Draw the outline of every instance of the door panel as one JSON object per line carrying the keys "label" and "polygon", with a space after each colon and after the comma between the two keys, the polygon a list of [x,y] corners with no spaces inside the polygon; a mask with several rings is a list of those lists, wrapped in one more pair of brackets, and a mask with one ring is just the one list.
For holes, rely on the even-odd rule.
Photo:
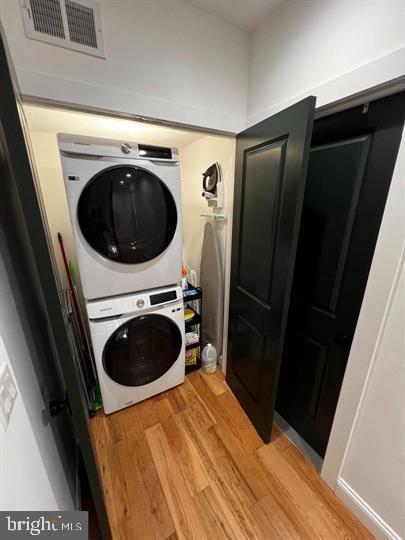
{"label": "door panel", "polygon": [[234,356],[233,368],[236,376],[243,384],[254,400],[258,400],[260,396],[261,381],[260,376],[262,366],[265,341],[265,336],[260,332],[240,315],[238,315],[236,325],[235,350],[239,352],[238,356]]}
{"label": "door panel", "polygon": [[315,413],[316,409],[320,386],[325,365],[325,361],[328,350],[324,345],[305,335],[299,335],[296,339],[292,340],[286,339],[285,350],[285,357],[292,357],[290,369],[294,372],[294,377],[291,377],[286,387],[286,391],[290,399],[294,399],[297,404],[308,416],[313,417]]}
{"label": "door panel", "polygon": [[335,312],[340,289],[357,206],[358,198],[364,176],[371,135],[312,148],[308,167],[307,184],[301,226],[307,239],[311,237],[311,242],[299,243],[299,249],[305,251],[300,255],[301,269],[305,274],[301,276],[307,285],[304,289],[305,300],[315,308],[323,309],[331,314]]}
{"label": "door panel", "polygon": [[325,453],[350,348],[365,288],[402,130],[405,98],[402,94],[371,103],[366,114],[361,107],[315,122],[312,146],[310,153],[299,240],[277,404],[277,410],[290,424],[322,457]]}
{"label": "door panel", "polygon": [[[282,140],[275,143],[265,145],[246,151],[245,158],[246,177],[251,180],[244,185],[241,203],[241,217],[243,224],[241,235],[239,281],[239,285],[265,302],[269,301],[270,286],[271,280],[267,279],[272,270],[274,240],[277,226],[277,210],[279,206],[279,197],[282,190],[281,185],[285,157],[286,141]],[[261,234],[257,233],[262,230],[266,230],[271,237],[271,241],[263,243]],[[256,273],[251,272],[252,268],[256,268]],[[262,194],[259,200],[258,193]]]}
{"label": "door panel", "polygon": [[237,139],[230,305],[229,336],[227,381],[265,443],[270,440],[278,375],[282,351],[304,190],[307,158],[316,98],[311,97],[242,132]]}

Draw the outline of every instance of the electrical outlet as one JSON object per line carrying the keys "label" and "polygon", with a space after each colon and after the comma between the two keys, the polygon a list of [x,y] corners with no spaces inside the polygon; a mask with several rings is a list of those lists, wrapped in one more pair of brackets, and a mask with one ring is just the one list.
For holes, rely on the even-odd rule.
{"label": "electrical outlet", "polygon": [[0,368],[0,424],[4,431],[7,429],[11,416],[17,396],[17,389],[11,374],[8,363],[6,361]]}

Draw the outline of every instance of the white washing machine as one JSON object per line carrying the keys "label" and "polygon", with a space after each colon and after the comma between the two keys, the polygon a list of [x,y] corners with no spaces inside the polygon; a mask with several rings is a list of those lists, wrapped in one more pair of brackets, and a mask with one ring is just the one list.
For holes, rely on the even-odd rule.
{"label": "white washing machine", "polygon": [[87,307],[91,336],[102,397],[104,410],[108,414],[150,397],[182,383],[185,376],[185,332],[182,288],[178,287],[169,287],[162,289],[90,302]]}
{"label": "white washing machine", "polygon": [[181,194],[178,149],[63,134],[57,134],[67,197],[75,239],[80,275],[85,298],[89,300],[130,293],[179,283],[181,277],[182,253],[181,218]]}

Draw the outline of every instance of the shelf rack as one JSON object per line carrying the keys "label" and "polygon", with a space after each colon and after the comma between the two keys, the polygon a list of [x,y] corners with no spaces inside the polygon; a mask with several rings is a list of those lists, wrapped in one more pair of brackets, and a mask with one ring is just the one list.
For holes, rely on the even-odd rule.
{"label": "shelf rack", "polygon": [[[183,291],[183,295],[184,307],[187,307],[193,310],[195,314],[191,319],[185,321],[185,328],[186,332],[193,331],[198,326],[199,341],[195,343],[186,346],[186,350],[198,349],[197,356],[197,363],[194,365],[186,366],[186,373],[188,373],[198,369],[201,367],[201,346],[202,324],[202,309],[201,307],[202,291],[200,287],[196,287],[188,283],[188,288]],[[196,311],[195,306],[188,305],[197,301],[199,301],[199,311]]]}

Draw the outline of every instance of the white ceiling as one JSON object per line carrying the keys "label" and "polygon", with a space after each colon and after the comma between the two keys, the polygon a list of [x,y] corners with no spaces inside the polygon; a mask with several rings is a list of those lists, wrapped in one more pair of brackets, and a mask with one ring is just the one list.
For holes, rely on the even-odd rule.
{"label": "white ceiling", "polygon": [[136,121],[80,112],[29,105],[24,105],[24,110],[30,132],[37,132],[56,133],[60,132],[122,140],[182,148],[205,136],[201,132],[185,130]]}
{"label": "white ceiling", "polygon": [[226,21],[239,28],[244,30],[251,31],[258,27],[264,18],[276,7],[284,0],[185,0],[185,1],[201,10],[216,16],[221,19]]}

